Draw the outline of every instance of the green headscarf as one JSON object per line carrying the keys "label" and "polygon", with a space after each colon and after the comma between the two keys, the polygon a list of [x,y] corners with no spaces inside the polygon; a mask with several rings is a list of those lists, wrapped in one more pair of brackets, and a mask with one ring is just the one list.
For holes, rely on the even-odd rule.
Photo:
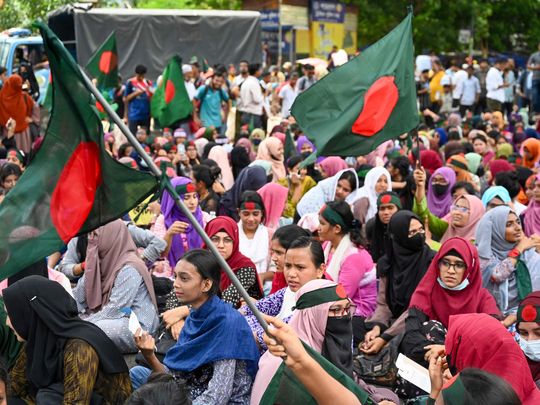
{"label": "green headscarf", "polygon": [[497,159],[505,157],[507,158],[512,155],[514,151],[512,145],[508,143],[503,143],[505,144],[501,144],[497,145],[497,150],[496,155]]}
{"label": "green headscarf", "polygon": [[467,161],[468,170],[472,173],[476,175],[482,161],[482,156],[476,153],[471,152],[471,153],[464,154]]}

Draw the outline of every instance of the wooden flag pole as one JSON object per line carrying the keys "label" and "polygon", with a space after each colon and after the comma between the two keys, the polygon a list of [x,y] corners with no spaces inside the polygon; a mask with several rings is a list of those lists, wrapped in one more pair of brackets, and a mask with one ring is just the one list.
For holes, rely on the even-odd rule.
{"label": "wooden flag pole", "polygon": [[[217,259],[221,267],[225,272],[242,297],[245,302],[251,310],[262,327],[268,334],[268,325],[250,297],[228,264],[218,251],[202,227],[185,205],[168,179],[166,181],[165,188],[175,201],[177,206],[202,238],[207,247],[214,255]],[[102,95],[95,87],[92,82],[79,65],[80,72],[87,88],[94,96],[135,149],[155,176],[161,178],[162,172],[153,161],[120,117],[116,113]]]}

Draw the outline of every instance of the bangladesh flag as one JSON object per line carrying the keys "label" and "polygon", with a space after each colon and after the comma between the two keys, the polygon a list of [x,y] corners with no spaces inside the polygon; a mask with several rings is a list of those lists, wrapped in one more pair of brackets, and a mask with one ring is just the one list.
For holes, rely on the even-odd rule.
{"label": "bangladesh flag", "polygon": [[97,79],[97,87],[100,89],[106,89],[115,88],[118,84],[118,57],[115,34],[114,30],[105,41],[89,60],[87,64],[87,68],[93,78]]}
{"label": "bangladesh flag", "polygon": [[[290,369],[282,362],[269,384],[260,402],[260,405],[289,404],[316,405],[317,403],[304,386],[296,377]],[[370,405],[375,405],[375,403],[369,396],[367,392],[363,390],[348,376],[320,354],[302,341],[303,346],[310,356],[314,358],[326,372],[357,396],[361,404]]]}
{"label": "bangladesh flag", "polygon": [[151,105],[152,116],[159,121],[159,124],[163,127],[171,126],[176,122],[189,116],[192,111],[192,104],[187,93],[185,86],[183,74],[181,69],[182,61],[180,57],[174,56],[169,62],[163,73],[161,84],[156,90],[152,98]]}
{"label": "bangladesh flag", "polygon": [[392,31],[361,54],[332,72],[297,97],[291,109],[291,113],[305,133],[316,146],[318,155],[327,156],[352,156],[365,155],[387,140],[394,139],[416,127],[419,121],[417,107],[413,60],[414,50],[412,38],[412,12]]}
{"label": "bangladesh flag", "polygon": [[85,85],[78,67],[60,41],[46,25],[38,22],[54,80],[52,84],[52,110],[47,130],[41,147],[15,186],[0,205],[0,279],[7,278],[29,265],[62,248],[74,235],[86,233],[104,224],[120,217],[144,200],[157,189],[157,179],[151,175],[131,169],[112,159],[104,149],[103,129],[95,106],[95,100]]}

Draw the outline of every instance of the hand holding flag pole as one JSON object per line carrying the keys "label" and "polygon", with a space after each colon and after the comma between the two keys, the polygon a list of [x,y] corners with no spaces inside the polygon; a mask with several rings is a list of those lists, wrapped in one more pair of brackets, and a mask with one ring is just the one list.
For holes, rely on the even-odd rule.
{"label": "hand holding flag pole", "polygon": [[[165,188],[175,201],[177,206],[186,217],[201,237],[206,245],[218,260],[222,269],[226,272],[228,276],[267,334],[271,334],[268,330],[268,325],[261,313],[257,308],[240,282],[225,260],[219,253],[207,234],[193,215],[185,205],[168,179],[169,178],[165,178]],[[78,66],[86,86],[103,108],[109,115],[147,165],[153,174],[158,177],[162,177],[162,172],[153,161],[126,125],[120,118],[101,94],[95,87],[92,82],[80,66]]]}

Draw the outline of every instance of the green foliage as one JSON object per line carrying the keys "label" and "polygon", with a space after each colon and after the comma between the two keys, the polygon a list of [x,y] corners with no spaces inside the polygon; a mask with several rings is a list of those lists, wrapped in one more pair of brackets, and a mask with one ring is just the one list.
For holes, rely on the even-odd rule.
{"label": "green foliage", "polygon": [[34,20],[38,19],[45,19],[47,13],[65,4],[73,3],[73,0],[5,0],[3,9],[0,9],[0,30],[2,30],[14,27],[29,27]]}
{"label": "green foliage", "polygon": [[[529,52],[536,49],[540,36],[540,25],[532,23],[540,20],[540,1],[536,0],[413,0],[415,18],[413,24],[416,52],[431,50],[438,52],[465,51],[469,47],[458,42],[459,29],[470,29],[472,22],[474,25],[474,48],[485,53],[492,51],[506,52],[511,51]],[[407,7],[412,0],[348,0],[348,3],[358,6],[359,13],[358,34],[360,47],[369,45],[384,35],[400,22],[407,12]]]}
{"label": "green foliage", "polygon": [[241,4],[241,0],[137,0],[135,3],[138,8],[172,9],[182,9],[186,8],[191,9],[240,9]]}

